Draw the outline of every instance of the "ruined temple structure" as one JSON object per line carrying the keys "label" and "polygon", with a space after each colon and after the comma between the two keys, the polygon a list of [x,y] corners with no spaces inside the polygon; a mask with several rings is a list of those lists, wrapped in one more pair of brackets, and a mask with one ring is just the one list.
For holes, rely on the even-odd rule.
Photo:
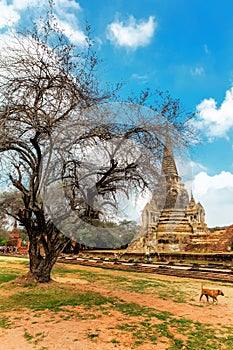
{"label": "ruined temple structure", "polygon": [[202,242],[205,242],[210,233],[205,222],[205,212],[203,207],[200,203],[196,203],[191,193],[190,199],[185,186],[181,182],[174,159],[169,133],[167,131],[163,155],[161,176],[153,193],[151,200],[146,205],[142,213],[142,224],[139,233],[131,243],[128,248],[128,252],[138,252],[143,253],[147,252],[180,251],[186,251],[186,249],[191,243],[193,239],[197,239]]}
{"label": "ruined temple structure", "polygon": [[22,237],[21,239],[20,234],[17,227],[17,221],[15,221],[13,229],[10,234],[9,237],[7,244],[7,246],[12,248],[19,249],[21,247],[22,241]]}
{"label": "ruined temple structure", "polygon": [[24,241],[22,241],[22,239],[20,235],[20,233],[17,226],[17,221],[15,221],[14,226],[11,232],[10,232],[8,241],[6,245],[7,247],[7,251],[12,252],[17,252],[21,254],[27,254],[28,252],[29,244]]}
{"label": "ruined temple structure", "polygon": [[186,247],[186,251],[191,252],[209,252],[213,253],[218,252],[228,252],[232,251],[233,247],[233,225],[230,226],[216,231],[206,235],[205,237],[201,236],[195,235],[192,236],[190,242]]}

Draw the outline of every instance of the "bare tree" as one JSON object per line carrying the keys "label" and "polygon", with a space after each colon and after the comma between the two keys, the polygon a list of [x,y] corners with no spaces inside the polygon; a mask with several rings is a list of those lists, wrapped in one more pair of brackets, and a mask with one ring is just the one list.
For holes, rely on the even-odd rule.
{"label": "bare tree", "polygon": [[[21,195],[21,207],[10,212],[26,229],[29,239],[30,270],[27,277],[39,282],[49,282],[51,270],[59,255],[73,237],[73,233],[66,234],[74,212],[76,222],[75,231],[84,221],[98,226],[102,221],[108,219],[110,207],[115,209],[114,216],[119,212],[119,196],[144,190],[152,184],[158,174],[155,160],[159,158],[162,148],[166,115],[161,118],[155,109],[150,108],[143,112],[147,96],[145,92],[137,102],[132,99],[130,105],[120,104],[120,109],[106,108],[103,102],[110,101],[115,92],[101,93],[95,74],[96,65],[98,60],[92,49],[92,44],[87,31],[86,46],[80,49],[71,45],[57,26],[51,5],[45,20],[30,33],[14,35],[1,52],[0,57],[0,129],[1,176],[9,179],[10,183]],[[173,122],[180,117],[176,109]],[[60,201],[61,190],[64,200]]]}
{"label": "bare tree", "polygon": [[[59,254],[70,240],[60,232],[49,218],[45,214],[43,204],[40,199],[41,180],[44,173],[43,156],[44,150],[52,147],[51,135],[54,128],[71,117],[77,128],[82,124],[81,111],[105,99],[105,95],[99,93],[94,71],[97,63],[97,58],[91,48],[91,42],[87,34],[86,45],[83,49],[79,50],[68,42],[66,38],[56,25],[51,7],[47,14],[47,18],[30,33],[14,35],[5,45],[0,56],[0,121],[1,125],[0,138],[0,145],[2,172],[2,176],[8,176],[11,184],[21,193],[23,205],[15,215],[27,231],[30,243],[29,251],[30,261],[30,276],[38,282],[48,282],[50,278],[50,272]],[[49,154],[46,160],[49,161]]]}
{"label": "bare tree", "polygon": [[[63,179],[67,184],[67,189],[73,189],[67,194],[71,204],[75,211],[77,202],[79,203],[78,208],[84,202],[84,206],[83,217],[94,222],[103,221],[108,216],[112,208],[112,214],[120,216],[120,210],[119,203],[122,198],[126,198],[133,194],[136,196],[143,192],[146,188],[151,188],[153,182],[158,176],[158,167],[156,167],[154,154],[142,146],[143,145],[142,138],[147,137],[147,141],[158,153],[159,147],[155,147],[154,135],[147,130],[137,126],[123,125],[105,125],[104,131],[105,139],[103,141],[103,127],[97,127],[91,130],[86,136],[85,143],[90,141],[90,137],[95,134],[94,138],[95,144],[92,153],[92,161],[86,164],[86,169],[82,166],[78,168],[75,167],[72,160],[64,162],[62,175]],[[69,169],[69,174],[66,173]]]}
{"label": "bare tree", "polygon": [[60,230],[71,238],[76,239],[78,230],[89,225],[89,231],[93,231],[90,225],[96,226],[96,231],[100,226],[107,228],[106,223],[125,219],[123,202],[128,198],[135,198],[144,192],[146,188],[152,188],[159,174],[155,162],[160,152],[161,144],[156,135],[157,132],[148,126],[144,119],[144,124],[134,125],[113,122],[119,114],[130,115],[138,116],[138,110],[129,105],[125,107],[122,103],[102,105],[98,105],[86,110],[90,122],[90,115],[98,116],[98,121],[103,116],[107,117],[104,124],[93,120],[86,125],[82,124],[82,132],[75,130],[73,122],[71,117],[71,124],[67,123],[55,131],[55,140],[52,155],[43,180],[43,190],[42,195],[44,207],[48,215]]}

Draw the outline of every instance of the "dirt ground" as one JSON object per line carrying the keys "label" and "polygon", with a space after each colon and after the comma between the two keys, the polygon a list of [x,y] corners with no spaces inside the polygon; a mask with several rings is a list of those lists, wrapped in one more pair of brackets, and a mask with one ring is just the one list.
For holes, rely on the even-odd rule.
{"label": "dirt ground", "polygon": [[[56,313],[50,310],[34,312],[28,310],[24,310],[19,314],[11,312],[4,314],[11,321],[13,326],[6,328],[0,328],[0,350],[11,350],[90,350],[94,349],[99,350],[128,350],[132,349],[132,340],[129,333],[120,332],[115,326],[121,322],[127,321],[127,316],[123,315],[117,311],[112,311],[104,316],[97,313],[95,318],[91,319],[84,319],[66,318],[66,312],[62,312]],[[71,284],[78,292],[87,290],[96,292],[108,297],[116,297],[124,301],[129,302],[163,311],[170,312],[177,317],[184,317],[189,320],[207,323],[213,326],[218,325],[233,327],[233,319],[232,315],[233,305],[233,286],[226,284],[223,285],[224,297],[218,297],[218,305],[208,304],[204,298],[199,302],[200,288],[202,281],[198,280],[183,279],[158,275],[159,280],[181,281],[184,289],[193,290],[193,298],[187,303],[178,303],[171,300],[165,300],[159,297],[156,293],[150,294],[142,294],[134,292],[124,291],[120,291],[110,286],[101,285],[67,275],[69,276],[57,277],[56,282],[63,284]],[[145,344],[137,346],[136,350],[161,350],[166,349],[170,345],[162,337],[157,345]],[[82,308],[78,307],[71,307],[74,312],[83,312]],[[0,290],[0,297],[6,297],[6,291]],[[114,343],[113,339],[120,339],[120,342],[116,341]],[[211,282],[210,286],[215,284]],[[95,340],[96,333],[98,336]]]}

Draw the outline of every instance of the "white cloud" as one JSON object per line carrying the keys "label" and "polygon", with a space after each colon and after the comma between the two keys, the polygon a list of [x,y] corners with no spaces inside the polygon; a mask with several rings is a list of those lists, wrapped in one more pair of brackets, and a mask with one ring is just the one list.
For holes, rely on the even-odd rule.
{"label": "white cloud", "polygon": [[142,75],[135,73],[134,72],[131,76],[133,79],[142,80],[148,79],[148,76],[146,74]]}
{"label": "white cloud", "polygon": [[[59,8],[65,10],[66,10],[69,8],[75,9],[77,10],[81,10],[79,3],[74,0],[56,0],[55,2],[55,6],[53,6],[57,9]],[[16,9],[24,9],[37,5],[38,7],[38,0],[13,0],[12,2],[12,6]],[[44,7],[48,5],[48,1],[46,0],[42,0],[39,2],[39,6]]]}
{"label": "white cloud", "polygon": [[134,72],[131,76],[131,80],[132,79],[138,83],[141,84],[147,84],[148,82],[148,75],[146,74],[142,74],[142,75],[135,73]]}
{"label": "white cloud", "polygon": [[193,175],[194,174],[196,174],[200,172],[201,171],[206,171],[207,169],[208,168],[204,165],[195,161],[196,162],[192,161],[191,160],[190,165],[192,168]]}
{"label": "white cloud", "polygon": [[70,41],[76,45],[84,46],[86,43],[86,36],[84,32],[79,28],[78,13],[82,11],[82,9],[79,4],[79,3],[74,0],[56,0],[55,5],[56,18],[55,20],[60,28],[62,29],[64,33]]}
{"label": "white cloud", "polygon": [[58,25],[63,31],[67,38],[73,43],[77,45],[83,46],[87,43],[86,41],[86,37],[85,33],[81,30],[77,29],[75,29],[75,26],[73,26],[69,23],[66,21],[59,20],[57,17],[56,21]]}
{"label": "white cloud", "polygon": [[[84,32],[79,28],[78,17],[78,13],[82,10],[78,2],[74,0],[56,0],[55,4],[54,9],[56,15],[56,19],[58,24],[65,34],[74,44],[79,45],[85,45],[86,41],[86,37]],[[0,0],[0,29],[12,27],[18,23],[21,17],[24,10],[28,8],[30,13],[33,18],[33,14],[38,17],[43,11],[47,9],[48,4],[47,0],[41,0],[38,5],[38,0],[13,0],[9,6],[5,0]],[[35,13],[35,6],[39,7]]]}
{"label": "white cloud", "polygon": [[195,76],[199,76],[204,74],[205,72],[203,67],[201,66],[197,66],[199,67],[192,68],[191,71],[191,75]]}
{"label": "white cloud", "polygon": [[[80,11],[81,9],[81,7],[79,3],[74,0],[56,0],[55,4],[56,6],[60,6],[60,4],[62,8],[67,7],[75,9]],[[21,0],[17,0],[19,1]]]}
{"label": "white cloud", "polygon": [[12,26],[19,21],[20,17],[19,15],[12,5],[8,5],[7,6],[6,1],[2,0],[4,1],[0,1],[0,14],[1,12],[0,20],[0,29],[4,28],[5,27],[10,27]]}
{"label": "white cloud", "polygon": [[153,16],[149,17],[148,21],[144,21],[140,20],[138,21],[132,16],[130,16],[126,24],[122,21],[116,20],[116,21],[108,25],[107,30],[107,37],[114,45],[119,46],[125,47],[132,50],[136,50],[139,47],[143,47],[149,44],[154,34],[157,24],[155,21]]}
{"label": "white cloud", "polygon": [[[0,14],[1,12],[0,21],[0,29],[7,27],[11,27],[18,23],[20,19],[20,12],[25,9],[33,6],[38,5],[38,0],[13,0],[11,4],[7,4],[7,0],[0,0]],[[42,0],[40,4],[41,6],[43,1],[43,0]]]}
{"label": "white cloud", "polygon": [[55,3],[55,8],[57,15],[60,19],[64,20],[66,19],[69,24],[73,23],[76,18],[77,21],[77,13],[82,11],[81,5],[73,0],[57,0]]}
{"label": "white cloud", "polygon": [[12,6],[16,9],[23,10],[21,9],[29,8],[29,6],[36,5],[36,2],[38,5],[38,1],[36,0],[13,0],[12,2]]}
{"label": "white cloud", "polygon": [[205,99],[196,107],[197,113],[197,119],[194,124],[199,129],[204,131],[210,137],[222,137],[227,136],[227,132],[233,127],[233,88],[226,91],[225,99],[222,103],[218,109],[217,102],[213,98]]}
{"label": "white cloud", "polygon": [[230,225],[233,224],[233,174],[229,172],[222,171],[221,173],[213,176],[209,176],[206,172],[201,172],[195,176],[193,183],[193,191],[195,200],[200,202],[204,206],[206,213],[206,221],[209,227]]}

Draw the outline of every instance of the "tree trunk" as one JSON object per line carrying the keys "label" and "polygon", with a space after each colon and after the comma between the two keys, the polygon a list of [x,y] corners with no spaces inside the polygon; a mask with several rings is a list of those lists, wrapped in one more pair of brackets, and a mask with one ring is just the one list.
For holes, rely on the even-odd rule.
{"label": "tree trunk", "polygon": [[54,265],[57,259],[57,256],[52,257],[51,254],[48,258],[48,256],[43,257],[41,256],[39,257],[32,255],[31,256],[29,252],[30,260],[30,270],[28,274],[29,279],[31,279],[36,282],[43,283],[47,283],[51,281],[51,272]]}
{"label": "tree trunk", "polygon": [[[49,248],[46,243],[46,250],[42,245],[41,240],[37,239],[35,236],[31,236],[29,248],[30,268],[28,275],[28,279],[29,279],[35,282],[43,283],[47,283],[51,281],[51,272],[53,267],[56,262],[58,257],[70,240],[66,237],[60,237],[59,240],[50,241]],[[47,243],[46,241],[43,242]]]}

